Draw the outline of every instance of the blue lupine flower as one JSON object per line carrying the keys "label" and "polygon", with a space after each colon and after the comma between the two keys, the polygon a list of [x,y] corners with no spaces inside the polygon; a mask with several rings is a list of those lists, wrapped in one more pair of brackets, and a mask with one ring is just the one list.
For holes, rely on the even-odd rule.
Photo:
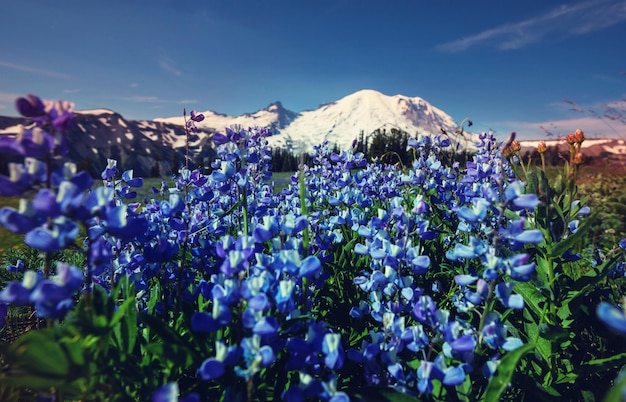
{"label": "blue lupine flower", "polygon": [[215,342],[215,357],[209,358],[204,361],[198,370],[198,375],[204,380],[212,380],[220,377],[225,373],[226,367],[235,365],[239,357],[239,349],[235,346],[227,347],[225,343],[219,340]]}
{"label": "blue lupine flower", "polygon": [[15,104],[17,110],[22,116],[34,118],[35,117],[40,117],[45,115],[45,105],[41,98],[31,94],[29,94],[24,97],[20,97],[16,99]]}
{"label": "blue lupine flower", "polygon": [[495,290],[495,294],[505,307],[516,309],[522,309],[524,306],[524,301],[522,296],[517,294],[513,294],[513,290],[514,284],[510,282],[504,282],[497,285]]}
{"label": "blue lupine flower", "polygon": [[428,361],[422,360],[418,369],[417,370],[418,383],[417,386],[420,393],[430,394],[433,389],[432,379],[439,379],[443,378],[443,374],[433,363]]}
{"label": "blue lupine flower", "polygon": [[270,346],[266,345],[261,346],[261,338],[257,333],[251,337],[244,338],[240,344],[246,364],[246,368],[235,367],[235,372],[237,376],[249,378],[255,375],[260,369],[268,366],[274,362],[276,358],[272,348]]}
{"label": "blue lupine flower", "polygon": [[256,322],[252,329],[253,333],[262,336],[270,336],[274,335],[278,333],[279,326],[277,321],[273,316],[262,317],[262,318]]}
{"label": "blue lupine flower", "polygon": [[14,265],[12,264],[8,264],[6,267],[7,270],[11,272],[24,272],[25,267],[24,264],[23,260],[19,259],[18,259]]}
{"label": "blue lupine flower", "polygon": [[332,370],[339,369],[343,366],[344,356],[343,348],[341,342],[341,334],[335,333],[328,333],[324,335],[322,346],[322,351],[325,356],[324,360],[326,367]]}
{"label": "blue lupine flower", "polygon": [[322,267],[320,260],[317,256],[307,256],[302,262],[297,275],[301,277],[312,278],[317,275],[321,271]]}
{"label": "blue lupine flower", "polygon": [[43,279],[44,276],[34,271],[29,270],[24,273],[21,283],[17,282],[10,282],[0,293],[0,302],[20,306],[29,304],[31,301],[31,293],[39,284]]}
{"label": "blue lupine flower", "polygon": [[425,349],[430,343],[430,341],[424,330],[423,326],[420,324],[405,328],[401,335],[401,338],[406,345],[408,349],[414,352]]}
{"label": "blue lupine flower", "polygon": [[51,222],[50,228],[47,224],[40,226],[29,231],[24,238],[24,242],[28,245],[36,249],[46,252],[55,252],[63,249],[74,243],[79,232],[79,226],[73,221],[69,220],[62,216],[59,216]]}
{"label": "blue lupine flower", "polygon": [[42,274],[31,271],[25,272],[21,283],[15,282],[9,283],[0,293],[0,302],[7,303],[19,306],[34,303],[38,316],[44,318],[62,318],[73,305],[72,297],[76,293],[83,283],[83,276],[82,271],[78,268],[65,263],[58,263],[56,268],[58,273],[49,279],[44,279]]}
{"label": "blue lupine flower", "polygon": [[8,164],[9,176],[0,175],[0,196],[7,196],[7,197],[19,195],[29,188],[36,178],[33,174],[27,170],[24,164],[10,163]]}
{"label": "blue lupine flower", "polygon": [[596,313],[599,319],[603,322],[613,330],[621,334],[626,335],[626,316],[625,311],[609,303],[605,302],[601,302],[596,309]]}
{"label": "blue lupine flower", "polygon": [[179,398],[179,387],[177,382],[172,382],[164,385],[153,392],[151,402],[200,402],[199,395],[196,393],[191,393],[184,397]]}
{"label": "blue lupine flower", "polygon": [[108,181],[112,180],[117,173],[118,172],[117,165],[117,160],[111,159],[107,159],[107,166],[103,172],[101,174],[101,178],[104,180]]}
{"label": "blue lupine flower", "polygon": [[488,210],[486,209],[491,205],[488,201],[482,198],[474,198],[472,201],[473,207],[462,206],[457,212],[460,218],[464,220],[469,223],[475,223],[483,221],[485,218]]}
{"label": "blue lupine flower", "polygon": [[482,330],[482,338],[491,349],[496,349],[501,348],[507,351],[511,351],[523,345],[522,341],[518,338],[511,337],[507,337],[507,326],[501,323],[499,315],[494,312],[489,312],[486,317],[485,324]]}

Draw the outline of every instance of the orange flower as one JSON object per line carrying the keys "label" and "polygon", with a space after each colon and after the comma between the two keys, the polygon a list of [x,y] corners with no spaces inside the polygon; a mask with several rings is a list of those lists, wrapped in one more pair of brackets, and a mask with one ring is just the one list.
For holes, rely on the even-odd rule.
{"label": "orange flower", "polygon": [[583,163],[583,154],[580,152],[579,152],[575,154],[572,161],[574,164],[579,165]]}
{"label": "orange flower", "polygon": [[545,153],[547,150],[547,146],[544,140],[541,140],[538,145],[537,147],[537,151],[541,154]]}
{"label": "orange flower", "polygon": [[573,135],[576,142],[576,143],[581,144],[585,139],[583,131],[579,129],[577,129]]}
{"label": "orange flower", "polygon": [[577,143],[576,139],[575,134],[568,134],[566,138],[567,143],[571,145],[573,145]]}

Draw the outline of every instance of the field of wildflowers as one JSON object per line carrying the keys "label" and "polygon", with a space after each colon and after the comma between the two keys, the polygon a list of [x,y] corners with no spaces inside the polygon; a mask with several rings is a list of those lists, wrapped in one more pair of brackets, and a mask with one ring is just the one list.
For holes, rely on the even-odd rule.
{"label": "field of wildflowers", "polygon": [[[414,158],[410,167],[368,162],[362,153],[332,152],[327,143],[315,147],[310,166],[303,165],[287,187],[276,192],[271,181],[271,154],[265,129],[230,130],[213,136],[219,155],[209,176],[184,165],[172,180],[152,189],[153,198],[133,201],[144,181],[110,161],[102,173],[102,186],[63,158],[68,149],[63,133],[72,120],[71,103],[45,101],[31,95],[16,101],[17,110],[36,124],[14,138],[0,137],[0,154],[23,155],[24,164],[10,164],[10,176],[0,176],[0,195],[25,197],[17,207],[0,208],[0,225],[24,236],[24,243],[41,254],[39,266],[16,260],[6,268],[18,277],[0,292],[0,313],[6,317],[14,308],[33,312],[40,320],[34,329],[1,346],[0,400],[168,401],[376,401],[621,400],[626,389],[626,317],[624,312],[626,240],[590,242],[594,213],[579,196],[576,184],[584,135],[580,130],[568,137],[572,156],[556,180],[548,180],[544,167],[522,163],[515,138],[499,144],[492,134],[481,134],[474,158],[465,164],[441,162],[451,142],[445,135],[408,140]],[[186,123],[191,133],[203,116],[192,111]]]}

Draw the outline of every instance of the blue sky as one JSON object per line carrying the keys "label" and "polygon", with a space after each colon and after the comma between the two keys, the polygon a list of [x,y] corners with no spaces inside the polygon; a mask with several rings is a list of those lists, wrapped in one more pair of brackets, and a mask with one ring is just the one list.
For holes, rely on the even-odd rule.
{"label": "blue sky", "polygon": [[[0,6],[0,115],[14,115],[13,98],[30,92],[48,99],[66,99],[75,102],[77,109],[110,108],[131,119],[179,116],[184,108],[234,114],[253,112],[277,100],[294,112],[313,108],[361,89],[374,89],[388,95],[419,96],[450,114],[458,122],[469,116],[476,131],[494,130],[502,137],[515,130],[523,138],[545,138],[541,125],[556,135],[583,128],[588,137],[618,136],[626,139],[626,123],[593,116],[603,114],[607,105],[626,114],[626,0],[582,0],[562,2],[548,0],[516,1],[323,0],[209,1],[123,0],[92,1],[6,0]],[[575,102],[575,108],[563,99]]]}

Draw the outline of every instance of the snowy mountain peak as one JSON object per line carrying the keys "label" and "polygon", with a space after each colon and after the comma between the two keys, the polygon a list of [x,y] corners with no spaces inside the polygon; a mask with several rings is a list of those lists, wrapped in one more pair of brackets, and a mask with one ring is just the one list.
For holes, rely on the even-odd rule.
{"label": "snowy mountain peak", "polygon": [[[255,126],[268,127],[276,134],[269,139],[272,146],[288,148],[295,152],[311,150],[313,146],[328,141],[344,149],[351,147],[353,140],[363,132],[366,136],[380,129],[396,129],[407,132],[411,135],[430,135],[439,133],[442,128],[451,133],[458,128],[457,123],[448,115],[421,98],[402,95],[389,96],[373,89],[363,89],[348,95],[338,100],[322,104],[316,109],[298,113],[288,110],[278,100],[265,108],[238,116],[219,114],[212,111],[204,111],[205,119],[197,125],[200,130],[208,133],[222,130],[232,126],[246,128]],[[155,121],[183,125],[185,120],[181,117],[155,119]]]}
{"label": "snowy mountain peak", "polygon": [[422,98],[401,95],[389,96],[370,89],[365,89],[346,96],[339,100],[321,105],[318,109],[304,112],[276,136],[270,139],[271,145],[283,147],[291,147],[295,151],[308,151],[315,145],[325,141],[337,144],[341,149],[348,149],[362,131],[366,136],[380,129],[394,128],[407,132],[411,135],[430,135],[439,133],[441,128],[452,132],[459,127],[451,117],[441,110],[431,105]]}
{"label": "snowy mountain peak", "polygon": [[75,114],[92,115],[114,114],[116,114],[115,112],[109,109],[106,109],[102,108],[100,109],[91,109],[75,110],[74,112]]}

